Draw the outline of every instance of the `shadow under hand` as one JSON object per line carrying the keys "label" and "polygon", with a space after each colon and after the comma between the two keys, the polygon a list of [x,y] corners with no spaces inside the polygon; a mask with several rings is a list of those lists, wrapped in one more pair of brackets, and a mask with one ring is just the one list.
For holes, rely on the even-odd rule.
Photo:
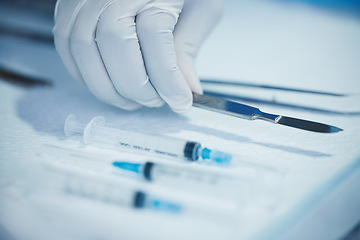
{"label": "shadow under hand", "polygon": [[[248,137],[235,134],[196,124],[192,122],[184,115],[180,115],[173,112],[170,108],[166,106],[159,108],[143,108],[136,111],[126,111],[103,103],[97,99],[83,86],[72,80],[62,65],[59,58],[55,55],[52,49],[50,54],[46,52],[43,58],[48,60],[47,68],[44,71],[44,64],[39,63],[32,66],[40,72],[44,72],[45,75],[49,75],[53,82],[53,86],[44,88],[40,87],[29,89],[18,101],[17,109],[19,117],[33,126],[37,131],[56,136],[61,139],[65,137],[63,129],[66,117],[73,112],[80,121],[85,123],[95,116],[104,116],[107,122],[119,126],[124,129],[131,131],[137,131],[154,134],[160,134],[164,135],[178,132],[183,130],[196,132],[221,138],[225,141],[229,140],[242,143],[253,144],[264,147],[293,153],[305,156],[320,157],[328,157],[331,155],[315,151],[290,146],[256,141]],[[31,61],[27,61],[26,64],[31,65]]]}
{"label": "shadow under hand", "polygon": [[186,117],[177,114],[173,112],[166,106],[159,108],[152,109],[148,108],[143,108],[136,111],[126,111],[103,103],[96,99],[85,87],[81,86],[75,82],[65,84],[56,84],[51,88],[34,88],[29,91],[18,100],[18,116],[32,125],[37,131],[44,132],[51,135],[55,135],[59,137],[64,136],[63,130],[66,117],[73,112],[78,117],[79,121],[86,123],[92,118],[96,116],[104,116],[107,122],[120,126],[125,129],[132,129],[142,131],[146,131],[150,128],[152,132],[166,133],[180,130],[182,125],[187,121]]}
{"label": "shadow under hand", "polygon": [[32,125],[38,131],[42,132],[62,138],[64,137],[64,123],[66,118],[69,114],[74,113],[78,117],[79,121],[87,122],[92,118],[96,116],[104,116],[107,122],[119,126],[123,129],[131,131],[138,131],[146,133],[166,134],[179,132],[181,130],[197,132],[222,138],[222,139],[256,145],[301,155],[315,157],[327,157],[332,156],[328,154],[296,147],[263,142],[255,141],[248,137],[211,128],[190,123],[189,119],[185,116],[174,113],[170,108],[166,106],[159,108],[143,108],[136,111],[126,111],[103,103],[98,100],[84,87],[74,82],[64,83],[60,84],[56,84],[51,88],[36,88],[32,89],[20,98],[18,102],[18,113],[21,118]]}

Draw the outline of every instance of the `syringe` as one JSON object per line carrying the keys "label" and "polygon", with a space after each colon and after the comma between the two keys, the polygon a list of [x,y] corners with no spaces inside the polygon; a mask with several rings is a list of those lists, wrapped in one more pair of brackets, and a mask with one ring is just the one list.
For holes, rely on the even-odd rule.
{"label": "syringe", "polygon": [[105,118],[100,116],[94,118],[87,124],[85,124],[78,122],[74,114],[70,114],[66,120],[64,129],[66,136],[70,136],[75,133],[79,133],[83,134],[83,139],[86,144],[96,142],[108,144],[117,147],[143,153],[144,154],[149,154],[167,158],[179,158],[191,161],[196,161],[200,159],[207,160],[218,163],[229,163],[232,157],[230,154],[202,147],[200,143],[166,136],[143,134],[145,133],[131,132],[127,131],[105,125]]}
{"label": "syringe", "polygon": [[176,185],[183,185],[188,187],[192,185],[199,185],[203,187],[209,186],[210,187],[229,186],[235,184],[239,184],[238,181],[245,181],[251,179],[250,177],[235,173],[235,172],[227,168],[218,168],[214,166],[189,165],[182,163],[157,163],[153,161],[148,161],[144,163],[134,163],[103,155],[96,155],[92,153],[88,153],[83,151],[49,145],[43,145],[39,151],[38,156],[53,162],[59,162],[69,166],[77,167],[83,170],[89,170],[106,175],[123,176],[131,173],[144,179],[150,181]]}
{"label": "syringe", "polygon": [[[210,198],[197,194],[188,195],[171,189],[162,189],[158,187],[155,189],[144,183],[131,181],[131,179],[121,178],[112,174],[102,174],[106,171],[96,171],[88,169],[83,169],[82,166],[89,165],[77,157],[83,154],[75,152],[73,156],[80,160],[72,165],[70,161],[52,161],[48,154],[57,147],[45,145],[45,155],[40,154],[43,158],[43,162],[48,169],[61,174],[65,177],[64,181],[60,181],[60,186],[66,193],[75,195],[89,199],[96,200],[105,203],[115,204],[119,206],[124,207],[148,209],[173,213],[180,213],[187,212],[205,214],[213,214],[225,216],[232,216],[238,208],[237,202],[229,199],[214,197]],[[61,157],[65,156],[64,153],[60,153]],[[91,163],[95,158],[90,159]],[[109,164],[111,168],[115,168]],[[54,156],[55,159],[59,156]]]}
{"label": "syringe", "polygon": [[224,170],[217,169],[216,171],[212,170],[203,168],[199,169],[199,168],[196,169],[188,167],[183,167],[166,164],[155,163],[150,161],[143,163],[134,163],[122,161],[115,161],[111,164],[116,167],[136,174],[149,181],[171,184],[185,185],[189,186],[195,184],[201,184],[202,186],[206,185],[215,187],[216,186],[222,186],[220,187],[235,185],[240,183],[240,181],[245,181],[245,179],[241,179],[232,172],[228,170],[225,173]]}
{"label": "syringe", "polygon": [[249,172],[245,169],[240,171],[227,168],[219,168],[215,166],[189,164],[182,162],[170,162],[138,161],[134,160],[128,161],[119,160],[115,157],[102,154],[90,153],[84,151],[50,145],[43,145],[37,155],[50,164],[59,168],[76,168],[80,171],[96,174],[100,177],[109,178],[113,182],[122,181],[133,178],[146,179],[147,181],[154,182],[156,186],[167,187],[184,191],[194,194],[200,194],[212,198],[214,197],[229,200],[235,199],[239,203],[244,204],[257,198],[256,194],[252,189],[257,186],[264,188],[269,184],[276,182],[277,178],[267,176],[259,175],[251,171]]}
{"label": "syringe", "polygon": [[75,174],[71,174],[67,173],[67,179],[63,189],[67,193],[73,194],[82,197],[99,201],[118,205],[123,207],[158,210],[174,213],[178,213],[182,211],[182,207],[180,204],[164,200],[158,197],[153,196],[140,189],[132,188],[122,184],[105,182],[102,180],[96,180],[96,178],[86,176],[78,172]]}

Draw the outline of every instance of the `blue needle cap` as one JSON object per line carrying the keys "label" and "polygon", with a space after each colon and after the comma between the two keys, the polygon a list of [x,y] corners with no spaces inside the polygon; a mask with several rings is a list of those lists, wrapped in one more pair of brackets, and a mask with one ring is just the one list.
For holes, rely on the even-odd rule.
{"label": "blue needle cap", "polygon": [[205,149],[202,149],[201,154],[202,159],[208,159],[218,163],[228,163],[231,161],[232,157],[232,155],[227,153],[215,150],[211,150],[207,148],[203,148]]}
{"label": "blue needle cap", "polygon": [[133,163],[125,162],[115,161],[114,163],[113,161],[113,166],[120,168],[124,170],[131,171],[136,173],[140,173],[141,171],[141,166],[142,164]]}

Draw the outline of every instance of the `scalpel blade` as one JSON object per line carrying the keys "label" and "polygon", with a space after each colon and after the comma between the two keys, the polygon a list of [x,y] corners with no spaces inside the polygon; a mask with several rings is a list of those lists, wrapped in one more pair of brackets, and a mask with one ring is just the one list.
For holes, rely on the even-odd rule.
{"label": "scalpel blade", "polygon": [[284,116],[266,113],[261,111],[257,108],[239,103],[225,99],[221,98],[214,97],[206,95],[193,94],[193,106],[237,117],[249,120],[254,120],[259,119],[264,120],[278,124],[314,132],[325,133],[333,133],[337,132],[342,131],[342,129],[329,125],[321,123],[305,120]]}

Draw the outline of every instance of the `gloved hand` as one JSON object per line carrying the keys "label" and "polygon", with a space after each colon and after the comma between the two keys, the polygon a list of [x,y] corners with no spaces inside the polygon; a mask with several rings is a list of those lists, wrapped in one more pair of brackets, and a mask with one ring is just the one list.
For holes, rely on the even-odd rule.
{"label": "gloved hand", "polygon": [[194,59],[201,43],[219,19],[222,11],[222,0],[58,0],[55,12],[55,26],[53,30],[56,48],[67,68],[74,77],[86,84],[89,89],[96,97],[105,102],[127,110],[134,110],[144,105],[150,107],[161,107],[165,102],[176,112],[186,112],[192,106],[192,96],[191,92],[202,93],[202,89],[194,68]]}

